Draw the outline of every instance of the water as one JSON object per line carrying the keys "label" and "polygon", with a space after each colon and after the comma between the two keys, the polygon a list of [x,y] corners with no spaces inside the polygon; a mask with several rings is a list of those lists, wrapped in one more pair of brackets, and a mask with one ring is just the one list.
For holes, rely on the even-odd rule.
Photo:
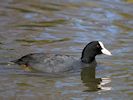
{"label": "water", "polygon": [[[132,0],[81,0],[38,0],[22,0],[24,1],[16,0],[1,0],[0,7],[0,100],[65,100],[133,100],[133,67],[133,46],[132,42],[133,36],[133,4]],[[84,69],[80,72],[68,75],[51,75],[39,73],[34,73],[26,72],[20,67],[13,65],[11,66],[7,65],[7,61],[13,60],[31,52],[58,52],[63,54],[67,54],[75,56],[80,57],[82,49],[86,44],[93,40],[98,40],[102,41],[105,45],[113,54],[113,56],[98,56],[96,61],[100,64],[96,69],[95,68]]]}

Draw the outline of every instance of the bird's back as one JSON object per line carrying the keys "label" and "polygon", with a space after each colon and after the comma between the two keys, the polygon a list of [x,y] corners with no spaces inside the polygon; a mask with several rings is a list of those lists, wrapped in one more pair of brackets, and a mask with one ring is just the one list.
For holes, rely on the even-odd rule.
{"label": "bird's back", "polygon": [[14,62],[20,65],[26,65],[31,66],[31,67],[40,71],[47,72],[51,72],[49,73],[53,72],[54,73],[67,71],[73,69],[74,65],[74,64],[77,60],[76,58],[68,55],[53,54],[47,53],[49,54],[45,53],[32,53],[34,54],[29,54],[25,56],[24,56],[19,59],[15,61]]}

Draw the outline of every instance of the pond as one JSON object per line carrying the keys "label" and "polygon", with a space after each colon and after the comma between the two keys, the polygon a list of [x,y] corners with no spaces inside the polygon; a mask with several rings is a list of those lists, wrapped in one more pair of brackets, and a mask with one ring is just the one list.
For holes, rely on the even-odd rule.
{"label": "pond", "polygon": [[[0,100],[65,100],[133,100],[133,0],[1,0],[0,7]],[[113,56],[109,56],[101,55],[97,57],[98,66],[93,68],[85,68],[78,72],[70,74],[62,75],[49,75],[45,73],[37,73],[27,72],[19,66],[15,65],[9,65],[8,62],[18,58],[32,52],[48,52],[65,54],[74,56],[80,58],[83,47],[88,43],[94,40],[98,40],[103,42],[108,49],[112,52]]]}

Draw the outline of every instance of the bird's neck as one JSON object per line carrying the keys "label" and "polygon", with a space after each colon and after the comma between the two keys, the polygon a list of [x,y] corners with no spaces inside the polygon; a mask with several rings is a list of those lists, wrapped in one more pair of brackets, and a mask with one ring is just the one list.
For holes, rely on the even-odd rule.
{"label": "bird's neck", "polygon": [[81,57],[81,61],[84,63],[93,63],[91,62],[95,61],[95,56],[93,57],[89,56],[91,57]]}

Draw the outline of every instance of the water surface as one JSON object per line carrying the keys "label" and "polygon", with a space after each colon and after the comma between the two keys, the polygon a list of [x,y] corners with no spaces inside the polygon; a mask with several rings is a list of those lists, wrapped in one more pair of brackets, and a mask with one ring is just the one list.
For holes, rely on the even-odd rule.
{"label": "water surface", "polygon": [[[133,38],[133,4],[132,0],[65,0],[21,0],[1,0],[0,7],[0,100],[43,100],[133,100],[133,60],[133,46],[132,42]],[[16,65],[7,65],[7,61],[13,60],[31,52],[53,52],[75,56],[80,58],[81,52],[84,46],[89,42],[94,40],[98,40],[102,41],[105,45],[113,54],[113,56],[98,56],[97,59],[99,66],[91,68],[84,69],[80,72],[75,73],[68,75],[51,75],[39,73],[34,73],[26,72],[20,67]]]}

